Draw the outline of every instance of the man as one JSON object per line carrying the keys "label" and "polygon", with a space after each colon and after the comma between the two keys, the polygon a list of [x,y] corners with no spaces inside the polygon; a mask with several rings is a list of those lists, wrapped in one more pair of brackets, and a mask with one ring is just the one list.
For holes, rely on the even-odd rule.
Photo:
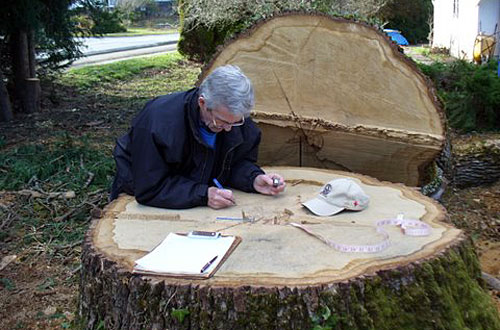
{"label": "man", "polygon": [[255,164],[257,157],[257,150],[260,140],[260,130],[249,117],[251,109],[254,104],[254,94],[251,82],[236,66],[228,65],[216,69],[203,81],[200,87],[186,91],[158,97],[148,102],[140,114],[133,120],[131,128],[127,134],[118,139],[114,152],[117,170],[110,198],[115,199],[121,191],[134,196],[139,203],[151,206],[167,208],[187,208],[204,205],[217,209],[228,207],[236,203],[231,190],[214,187],[214,182],[244,191],[275,195],[283,191],[285,187],[284,179],[278,174],[267,174]]}

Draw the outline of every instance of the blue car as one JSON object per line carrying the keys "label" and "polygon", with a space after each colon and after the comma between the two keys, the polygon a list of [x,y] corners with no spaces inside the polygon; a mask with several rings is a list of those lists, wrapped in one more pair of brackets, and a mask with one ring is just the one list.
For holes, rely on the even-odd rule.
{"label": "blue car", "polygon": [[406,38],[402,35],[400,31],[391,29],[386,29],[382,30],[391,38],[391,40],[398,44],[398,45],[405,46],[409,45],[409,44]]}

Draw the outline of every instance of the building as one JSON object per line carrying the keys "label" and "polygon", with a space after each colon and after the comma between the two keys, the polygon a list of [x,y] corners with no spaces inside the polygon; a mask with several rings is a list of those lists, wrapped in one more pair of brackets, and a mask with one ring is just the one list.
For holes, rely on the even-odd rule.
{"label": "building", "polygon": [[475,42],[478,35],[495,35],[497,43],[495,48],[494,55],[498,57],[500,53],[500,0],[433,0],[434,10],[432,47],[443,47],[449,49],[451,55],[458,58],[464,58],[472,61]]}

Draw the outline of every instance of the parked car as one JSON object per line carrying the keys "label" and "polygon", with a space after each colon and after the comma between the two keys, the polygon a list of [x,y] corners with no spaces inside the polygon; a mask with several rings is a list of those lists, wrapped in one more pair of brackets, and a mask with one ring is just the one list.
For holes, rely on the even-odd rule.
{"label": "parked car", "polygon": [[409,45],[409,44],[406,38],[402,35],[400,31],[392,29],[384,29],[383,31],[390,37],[392,41],[401,46],[405,46]]}

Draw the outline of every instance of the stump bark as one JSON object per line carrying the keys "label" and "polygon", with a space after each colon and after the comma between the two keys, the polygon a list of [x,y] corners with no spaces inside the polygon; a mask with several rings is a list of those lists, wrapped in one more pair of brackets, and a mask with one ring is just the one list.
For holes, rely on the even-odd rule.
{"label": "stump bark", "polygon": [[[83,326],[89,329],[101,328],[112,329],[310,329],[316,325],[330,326],[337,329],[498,329],[500,325],[498,314],[488,295],[483,292],[480,268],[471,242],[457,229],[446,223],[446,213],[440,205],[410,188],[340,171],[284,167],[265,169],[283,174],[288,184],[284,195],[273,197],[235,191],[237,206],[218,211],[203,207],[186,210],[170,210],[141,206],[130,196],[122,195],[105,209],[102,218],[94,220],[85,238],[82,256],[81,290],[79,311]],[[242,237],[243,241],[212,278],[205,280],[191,280],[165,277],[132,275],[131,271],[135,260],[147,253],[170,232],[196,230],[215,230]],[[333,179],[351,176],[371,198],[370,206],[362,212],[344,212],[332,217],[314,217],[300,203],[316,196],[323,184]],[[386,227],[391,243],[387,249],[377,253],[344,253],[333,249],[315,238],[287,224],[297,222],[320,231],[331,239],[343,244],[372,244],[380,239],[374,228],[374,221],[394,216],[403,212],[407,218],[421,219],[432,227],[431,235],[423,237],[406,237],[398,227]],[[216,216],[231,217],[243,215],[255,219],[250,222],[232,222],[216,220]]]}
{"label": "stump bark", "polygon": [[453,167],[454,171],[453,180],[453,184],[461,188],[465,187],[482,185],[497,182],[500,178],[500,135],[494,133],[490,138],[484,138],[480,137],[456,139],[454,140],[453,157]]}
{"label": "stump bark", "polygon": [[256,96],[256,105],[253,117],[263,132],[259,153],[260,165],[273,165],[306,166],[344,170],[365,174],[384,180],[403,183],[410,186],[421,185],[426,179],[426,166],[439,154],[444,142],[443,115],[431,83],[417,68],[415,64],[398,50],[383,33],[366,24],[317,14],[291,14],[275,17],[263,22],[225,45],[204,68],[199,82],[216,67],[227,64],[237,65],[247,74],[254,84]]}

